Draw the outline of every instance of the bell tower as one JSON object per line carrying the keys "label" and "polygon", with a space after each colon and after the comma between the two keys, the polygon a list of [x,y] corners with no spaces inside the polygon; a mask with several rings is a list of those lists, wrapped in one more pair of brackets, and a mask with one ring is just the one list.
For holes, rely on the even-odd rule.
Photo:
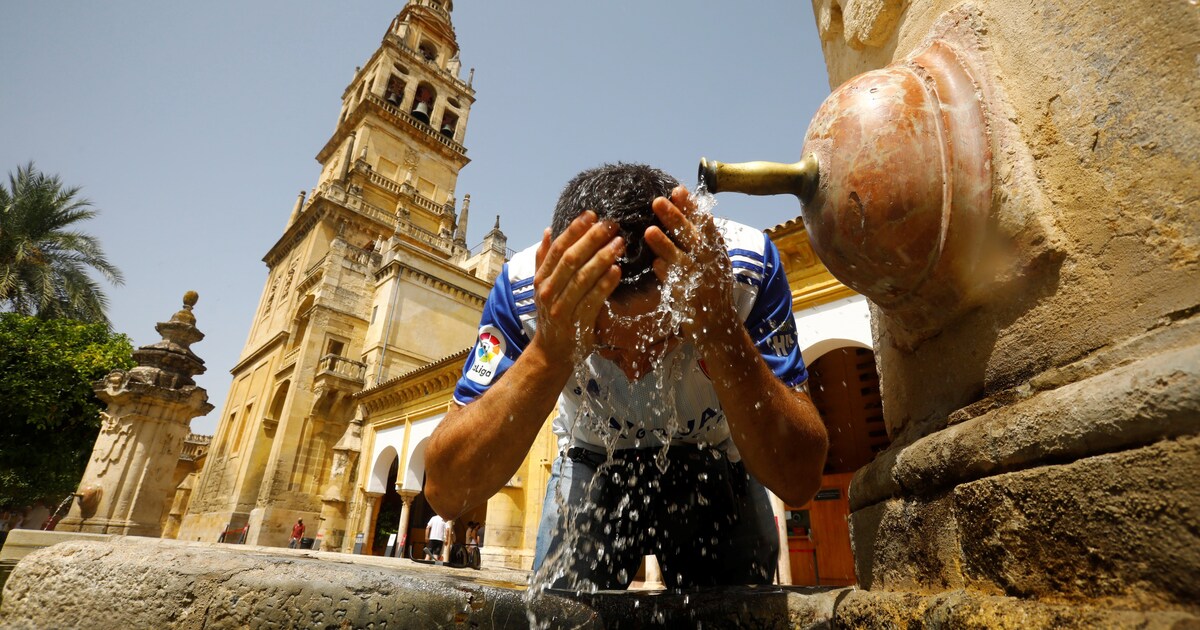
{"label": "bell tower", "polygon": [[469,161],[464,141],[468,117],[475,95],[469,80],[462,80],[459,48],[451,21],[452,2],[445,0],[412,0],[391,23],[379,49],[355,74],[342,96],[342,106],[334,133],[316,157],[323,166],[317,188],[341,182],[349,184],[369,204],[397,214],[408,230],[461,259],[465,248],[453,248],[457,225],[455,189],[459,172]]}
{"label": "bell tower", "polygon": [[[282,235],[264,257],[269,272],[240,362],[232,369],[233,381],[203,472],[180,527],[179,539],[216,540],[223,532],[244,530],[247,544],[283,545],[297,517],[317,521],[345,511],[330,476],[335,450],[358,410],[353,397],[362,390],[471,345],[482,305],[507,252],[485,243],[473,257],[467,244],[467,198],[459,212],[456,195],[458,173],[469,161],[464,143],[469,111],[475,100],[470,74],[464,80],[449,0],[410,0],[388,27],[380,45],[344,89],[334,131],[315,157],[322,166],[315,188],[298,196]],[[339,544],[337,530],[325,525],[326,545]]]}

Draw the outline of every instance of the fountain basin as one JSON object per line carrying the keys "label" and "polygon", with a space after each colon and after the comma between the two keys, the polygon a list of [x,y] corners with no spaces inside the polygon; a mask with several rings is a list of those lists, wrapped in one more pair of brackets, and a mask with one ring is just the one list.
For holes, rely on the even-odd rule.
{"label": "fountain basin", "polygon": [[91,630],[142,628],[235,628],[324,627],[427,628],[431,627],[528,628],[531,618],[544,628],[710,627],[714,628],[819,629],[834,627],[877,628],[897,627],[956,628],[1170,627],[1199,621],[1186,611],[1151,612],[1035,602],[960,590],[934,595],[861,591],[854,588],[732,587],[697,589],[681,593],[651,592],[545,593],[530,601],[524,586],[527,574],[521,571],[453,569],[420,565],[407,560],[273,548],[195,543],[135,537],[116,537],[108,541],[69,541],[31,553],[17,565],[0,601],[0,626],[7,628],[87,628]]}
{"label": "fountain basin", "polygon": [[115,537],[108,541],[70,540],[29,554],[16,566],[0,600],[0,626],[7,628],[86,627],[90,630],[142,628],[196,628],[339,627],[416,628],[445,627],[528,628],[531,618],[552,628],[609,628],[671,625],[763,628],[828,627],[837,598],[848,589],[819,588],[735,587],[696,590],[685,593],[645,592],[599,592],[576,597],[569,593],[547,592],[531,600],[527,598],[527,572],[507,569],[470,570],[422,565],[411,560],[250,546],[195,543],[136,537]]}

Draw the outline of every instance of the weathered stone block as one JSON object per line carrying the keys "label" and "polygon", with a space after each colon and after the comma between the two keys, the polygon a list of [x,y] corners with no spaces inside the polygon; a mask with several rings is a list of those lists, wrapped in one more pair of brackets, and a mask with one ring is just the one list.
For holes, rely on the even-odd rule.
{"label": "weathered stone block", "polygon": [[958,538],[960,533],[955,518],[952,498],[945,495],[935,498],[898,499],[886,501],[851,513],[849,520],[858,582],[863,588],[889,591],[908,590],[925,593],[964,586],[965,581],[959,570],[961,554]]}
{"label": "weathered stone block", "polygon": [[1154,442],[1163,438],[1200,433],[1200,346],[1191,346],[1154,356],[990,412],[921,439],[897,455],[893,476],[906,493],[925,494],[967,481],[1033,466],[1043,462],[1061,462]]}
{"label": "weathered stone block", "polygon": [[988,596],[961,590],[952,591],[933,596],[851,590],[840,598],[835,610],[834,626],[864,630],[907,628],[923,628],[927,630],[1027,630],[1075,628],[1140,629],[1171,629],[1196,628],[1200,619],[1185,612],[1147,612],[1105,609],[1093,606],[1048,604],[1003,597]]}
{"label": "weathered stone block", "polygon": [[1107,602],[1132,608],[1200,611],[1200,510],[1200,489],[1194,481],[1200,466],[1200,437],[1186,437],[1132,450],[1086,458],[1069,464],[1038,467],[961,484],[949,492],[930,497],[892,499],[851,513],[851,523],[859,582],[870,590],[927,593],[960,587],[1023,598]]}
{"label": "weathered stone block", "polygon": [[1065,597],[1071,599],[1114,599],[1136,607],[1178,607],[1200,612],[1200,489],[1195,480],[1200,467],[1200,437],[1163,442],[1131,451],[1093,457],[1066,465],[1044,467],[965,484],[954,491],[954,514],[960,533],[963,570],[972,582],[999,586],[1009,594],[1024,597]]}

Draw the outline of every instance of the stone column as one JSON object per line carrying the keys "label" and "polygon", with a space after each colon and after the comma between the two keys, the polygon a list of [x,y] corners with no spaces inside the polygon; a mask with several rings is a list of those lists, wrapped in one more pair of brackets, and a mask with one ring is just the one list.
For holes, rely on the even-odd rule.
{"label": "stone column", "polygon": [[58,526],[58,530],[159,537],[164,506],[174,493],[173,475],[192,418],[206,414],[214,408],[207,401],[207,392],[196,385],[192,377],[205,371],[204,362],[188,348],[205,336],[195,328],[195,318],[191,311],[199,296],[190,290],[184,297],[184,307],[167,322],[159,323],[155,328],[163,337],[161,342],[140,348],[132,353],[138,365],[129,371],[115,370],[94,385],[98,395],[109,406],[101,413],[102,427],[70,513]]}
{"label": "stone column", "polygon": [[342,543],[346,518],[344,501],[340,500],[340,496],[330,496],[328,493],[322,497],[322,508],[316,538],[320,540],[322,549],[339,549]]}
{"label": "stone column", "polygon": [[417,491],[405,490],[401,490],[398,486],[396,491],[400,494],[402,501],[402,510],[398,526],[398,543],[396,557],[403,557],[403,550],[407,542],[407,534],[410,526],[411,510],[411,504],[417,495]]}
{"label": "stone column", "polygon": [[388,82],[391,76],[391,71],[389,66],[389,62],[386,60],[378,66],[374,79],[372,83],[371,92],[380,98],[383,98],[386,92]]}
{"label": "stone column", "polygon": [[360,531],[364,533],[363,550],[363,554],[370,554],[373,549],[373,542],[375,530],[375,522],[379,508],[381,504],[383,493],[375,492],[365,492],[366,498],[363,520],[361,524]]}
{"label": "stone column", "polygon": [[779,543],[778,566],[778,583],[782,585],[791,585],[792,581],[786,522],[786,507],[783,501],[773,493],[767,491],[774,516]]}

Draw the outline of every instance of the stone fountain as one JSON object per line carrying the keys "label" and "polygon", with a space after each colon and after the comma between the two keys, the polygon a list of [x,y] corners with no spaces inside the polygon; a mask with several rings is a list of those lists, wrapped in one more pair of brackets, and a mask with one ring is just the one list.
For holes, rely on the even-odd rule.
{"label": "stone fountain", "polygon": [[205,337],[197,328],[193,309],[200,296],[190,290],[183,297],[183,307],[166,322],[159,322],[155,329],[163,336],[160,342],[137,349],[132,353],[137,365],[129,370],[115,370],[95,384],[98,397],[107,404],[107,410],[101,413],[101,430],[70,514],[57,526],[57,530],[159,537],[166,500],[174,493],[173,473],[192,419],[206,414],[213,409],[203,388],[197,386],[193,377],[205,371],[204,363],[189,347]]}
{"label": "stone fountain", "polygon": [[[856,475],[850,491],[852,537],[861,588],[839,604],[837,618],[851,626],[924,625],[1127,625],[1143,614],[1166,625],[1200,612],[1200,266],[1200,184],[1192,171],[1200,156],[1200,84],[1194,73],[1200,30],[1194,6],[1138,3],[1034,9],[1018,2],[966,3],[814,0],[832,84],[848,78],[823,104],[809,127],[798,164],[701,164],[701,178],[712,192],[795,193],[814,249],[835,276],[870,299],[885,418],[894,445]],[[1133,50],[1162,51],[1143,58],[1119,53]],[[1169,62],[1176,45],[1190,52]]]}

